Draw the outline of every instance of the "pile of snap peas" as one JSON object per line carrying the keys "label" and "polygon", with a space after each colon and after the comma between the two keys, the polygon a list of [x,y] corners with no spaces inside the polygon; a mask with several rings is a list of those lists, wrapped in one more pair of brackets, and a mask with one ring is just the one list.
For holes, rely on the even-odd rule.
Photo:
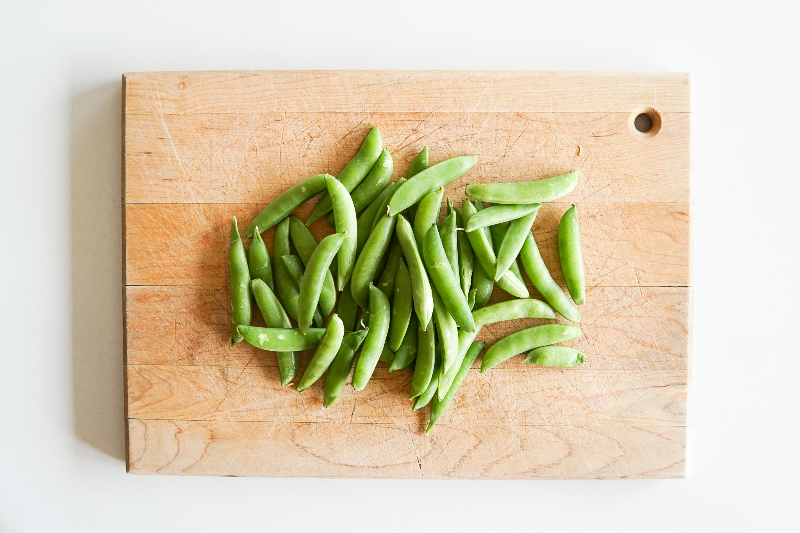
{"label": "pile of snap peas", "polygon": [[[413,373],[409,396],[415,411],[431,403],[430,432],[487,343],[474,341],[483,325],[522,318],[556,319],[556,312],[573,323],[581,320],[576,306],[585,303],[585,284],[577,212],[574,205],[562,215],[558,232],[558,249],[569,298],[552,278],[541,256],[531,230],[542,203],[558,199],[575,189],[579,172],[529,182],[468,185],[460,208],[447,199],[446,217],[439,223],[445,187],[475,166],[478,157],[466,154],[430,166],[427,146],[412,160],[406,177],[392,182],[393,158],[383,144],[379,130],[375,126],[337,178],[325,173],[312,176],[289,188],[260,212],[244,231],[251,244],[246,252],[235,217],[232,222],[229,260],[232,313],[232,345],[244,340],[258,348],[276,352],[283,387],[289,385],[299,374],[298,351],[314,349],[315,353],[296,383],[300,393],[325,375],[323,406],[328,407],[338,399],[352,370],[352,388],[365,389],[379,361],[390,364],[390,371],[409,368]],[[579,337],[582,331],[572,324],[552,323],[522,329],[495,342],[482,356],[482,373],[518,354],[528,352],[524,363],[553,367],[573,367],[585,362],[582,352],[556,344]],[[324,217],[336,232],[317,242],[307,226]],[[322,195],[305,223],[291,213],[316,195]],[[495,284],[516,298],[487,306]],[[275,227],[272,258],[262,238],[262,232]],[[521,269],[545,300],[531,299]],[[267,327],[252,327],[253,300]]]}

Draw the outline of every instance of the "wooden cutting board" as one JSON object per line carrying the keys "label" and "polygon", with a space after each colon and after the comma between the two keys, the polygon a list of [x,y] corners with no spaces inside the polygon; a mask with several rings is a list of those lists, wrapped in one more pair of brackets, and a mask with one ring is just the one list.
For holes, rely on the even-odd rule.
{"label": "wooden cutting board", "polygon": [[[224,72],[136,73],[124,75],[124,209],[127,459],[129,472],[251,476],[526,478],[678,478],[686,474],[687,388],[692,296],[690,270],[690,77],[683,74],[504,72]],[[378,126],[395,162],[395,180],[406,173],[410,160],[426,144],[433,163],[461,154],[477,154],[479,165],[445,189],[448,196],[460,201],[467,183],[540,179],[575,169],[583,174],[572,194],[541,209],[533,231],[554,279],[564,286],[555,245],[559,218],[572,202],[578,205],[587,278],[587,302],[581,309],[583,338],[569,343],[589,356],[584,366],[569,369],[535,368],[516,358],[486,373],[470,372],[450,407],[429,436],[424,434],[429,409],[412,412],[407,397],[411,374],[380,365],[366,389],[357,393],[348,386],[334,407],[322,408],[322,380],[302,394],[280,386],[274,354],[243,344],[230,347],[227,257],[230,218],[237,215],[243,228],[264,205],[295,182],[317,172],[339,173],[373,124]],[[524,320],[485,327],[478,339],[489,341],[544,320]],[[633,128],[633,117],[648,112],[656,126],[645,135]],[[311,228],[318,238],[332,231],[322,219]],[[274,229],[263,234],[271,250]],[[310,204],[297,211],[302,219],[310,212]],[[492,300],[506,299],[498,288]]]}

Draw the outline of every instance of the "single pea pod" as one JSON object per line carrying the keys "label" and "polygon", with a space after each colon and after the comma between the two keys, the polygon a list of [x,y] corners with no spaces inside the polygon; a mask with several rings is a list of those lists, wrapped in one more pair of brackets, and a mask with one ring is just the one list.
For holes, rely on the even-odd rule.
{"label": "single pea pod", "polygon": [[[305,270],[299,258],[295,254],[281,256],[280,260],[291,278],[295,291],[288,296],[293,299],[291,305],[293,309],[297,310],[299,303],[299,289]],[[317,306],[314,310],[313,322],[316,327],[323,327],[325,319]]]}
{"label": "single pea pod", "polygon": [[413,304],[413,298],[411,292],[411,283],[409,271],[404,261],[401,258],[398,263],[395,285],[395,294],[392,301],[390,330],[388,340],[388,345],[391,350],[396,352],[399,348],[404,338],[411,319]]}
{"label": "single pea pod", "polygon": [[462,212],[458,209],[454,209],[457,219],[457,235],[459,270],[461,287],[464,294],[468,295],[470,292],[474,269],[474,253],[465,231],[461,231],[464,225]]}
{"label": "single pea pod", "polygon": [[[289,318],[274,293],[262,279],[257,278],[252,280],[251,285],[252,292],[266,324],[268,328],[292,328]],[[297,352],[276,352],[281,379],[282,386],[288,385],[295,377],[299,364],[299,357]]]}
{"label": "single pea pod", "polygon": [[[429,404],[435,395],[438,389],[438,379],[431,379],[423,391],[415,396],[415,401],[413,405],[413,410],[415,411]],[[437,376],[440,374],[441,362],[441,357],[436,355],[434,365],[432,371],[432,376]]]}
{"label": "single pea pod", "polygon": [[341,346],[344,335],[344,327],[341,321],[337,315],[333,313],[322,338],[311,360],[305,370],[297,386],[297,391],[302,392],[315,383],[325,372],[331,364],[336,356]]}
{"label": "single pea pod", "polygon": [[273,273],[269,253],[257,226],[248,251],[248,263],[251,280],[256,279],[260,279],[264,281],[270,289],[274,291]]}
{"label": "single pea pod", "polygon": [[[484,272],[493,279],[496,271],[496,257],[487,232],[482,229],[467,233],[467,237],[470,243],[476,259],[481,266]],[[476,207],[469,202],[462,202],[462,214],[465,226],[469,224],[469,220],[477,213]]]}
{"label": "single pea pod", "polygon": [[440,374],[438,380],[439,383],[437,395],[439,399],[443,399],[449,390],[466,356],[468,351],[480,330],[477,326],[474,331],[468,332],[463,330],[459,330],[458,335],[458,355],[452,368],[446,373],[440,369]]}
{"label": "single pea pod", "polygon": [[550,305],[553,309],[572,322],[579,322],[581,318],[577,309],[552,278],[541,256],[532,234],[529,233],[520,253],[520,258],[527,275],[533,285]]}
{"label": "single pea pod", "polygon": [[[518,298],[528,298],[530,295],[525,284],[522,274],[516,261],[512,261],[508,271],[501,276],[495,282],[501,289]],[[503,222],[483,229],[487,234],[488,240],[494,251],[497,252],[509,228],[509,222]],[[497,274],[494,278],[498,278]]]}
{"label": "single pea pod", "polygon": [[340,396],[343,391],[347,379],[351,371],[355,354],[368,333],[368,329],[365,329],[345,334],[343,338],[341,345],[333,361],[327,371],[324,386],[323,406],[327,408],[335,402]]}
{"label": "single pea pod", "polygon": [[434,375],[438,375],[438,370],[436,358],[436,337],[434,328],[431,327],[426,330],[419,329],[418,334],[418,346],[416,363],[412,379],[409,399],[413,399],[422,394],[425,393],[431,382]]}
{"label": "single pea pod", "polygon": [[469,292],[467,299],[468,304],[471,310],[474,310],[476,301],[477,289],[473,288]]}
{"label": "single pea pod", "polygon": [[291,328],[263,328],[252,326],[239,326],[238,330],[248,343],[263,350],[279,352],[293,352],[314,349],[318,346],[325,332],[325,328],[310,328],[304,335],[299,329]]}
{"label": "single pea pod", "polygon": [[232,220],[230,243],[229,260],[231,307],[231,344],[234,345],[243,340],[237,328],[242,325],[250,325],[252,318],[252,309],[250,291],[250,275],[247,257],[238,229],[237,221],[234,216]]}
{"label": "single pea pod", "polygon": [[389,206],[389,215],[395,215],[421,200],[427,194],[456,180],[474,166],[479,159],[473,155],[455,157],[431,166],[417,174],[398,189],[397,193],[393,196]]}
{"label": "single pea pod", "polygon": [[303,333],[311,326],[314,312],[320,300],[326,273],[329,273],[330,264],[346,238],[345,234],[336,233],[324,238],[315,249],[309,260],[299,288],[298,310],[299,310],[298,326]]}
{"label": "single pea pod", "polygon": [[525,241],[526,236],[530,233],[539,209],[538,208],[527,215],[517,219],[512,222],[500,243],[497,252],[497,270],[495,278],[500,278],[513,266],[518,268],[516,260]]}
{"label": "single pea pod", "polygon": [[414,221],[414,233],[418,248],[422,251],[425,236],[429,228],[438,222],[444,190],[439,188],[426,195],[420,202],[416,214]]}
{"label": "single pea pod", "polygon": [[[364,180],[379,158],[383,148],[381,135],[377,127],[373,127],[364,140],[356,155],[347,164],[338,176],[338,180],[346,187],[348,192],[352,191]],[[322,196],[310,215],[306,223],[308,225],[326,215],[332,208],[331,196],[327,193]]]}
{"label": "single pea pod", "polygon": [[439,233],[442,243],[444,251],[454,274],[458,282],[459,274],[459,262],[456,215],[455,211],[451,211],[443,221],[439,229]]}
{"label": "single pea pod", "polygon": [[429,167],[428,148],[427,146],[424,146],[417,156],[413,159],[409,166],[408,174],[408,178],[410,179],[421,172]]}
{"label": "single pea pod", "polygon": [[373,230],[381,220],[388,217],[388,204],[399,189],[407,180],[402,177],[395,182],[396,186],[392,193],[388,196],[385,204],[379,207],[374,216],[372,224]]}
{"label": "single pea pod", "polygon": [[389,330],[390,310],[388,299],[379,289],[370,284],[369,289],[369,305],[370,311],[369,332],[363,343],[361,354],[356,364],[352,383],[355,390],[362,390],[367,384],[371,377],[384,349]]}
{"label": "single pea pod", "polygon": [[290,222],[289,218],[285,218],[277,224],[274,238],[273,249],[273,254],[276,259],[274,273],[275,279],[276,291],[287,313],[292,319],[297,320],[298,316],[298,310],[297,305],[299,297],[299,283],[292,282],[292,278],[281,257],[291,255],[290,234],[289,230]]}
{"label": "single pea pod", "polygon": [[[390,367],[390,372],[396,370],[409,367],[415,360],[418,348],[418,321],[412,312],[405,335],[398,349],[396,350],[395,355]],[[391,332],[391,324],[390,326],[390,334]]]}
{"label": "single pea pod", "polygon": [[438,334],[439,343],[442,349],[443,369],[446,372],[453,366],[458,354],[458,329],[457,324],[447,309],[436,289],[432,286],[432,292],[434,304],[434,321]]}
{"label": "single pea pod", "polygon": [[410,224],[401,214],[397,216],[397,234],[409,271],[412,288],[412,294],[415,310],[422,329],[426,330],[433,314],[432,288]]}
{"label": "single pea pod", "polygon": [[[294,244],[298,254],[303,263],[307,268],[311,257],[318,245],[317,241],[305,225],[296,216],[290,216],[290,227],[289,225],[291,239]],[[319,304],[323,315],[328,316],[332,311],[336,302],[336,288],[333,276],[328,268],[324,274],[323,288],[319,298]]]}
{"label": "single pea pod", "polygon": [[357,253],[360,254],[372,231],[372,224],[376,214],[380,208],[385,206],[391,195],[397,187],[397,182],[390,182],[384,189],[369,205],[362,213],[359,217],[357,223]]}
{"label": "single pea pod", "polygon": [[528,318],[555,319],[556,317],[555,313],[550,306],[540,300],[532,299],[515,299],[497,303],[487,307],[484,307],[473,312],[473,317],[477,327],[498,322]]}
{"label": "single pea pod", "polygon": [[441,399],[434,397],[431,409],[430,421],[425,433],[429,433],[451,402],[456,392],[463,382],[472,365],[480,354],[485,346],[486,342],[478,342],[472,344],[463,360],[456,376],[446,395]]}
{"label": "single pea pod", "polygon": [[345,235],[337,255],[338,268],[337,273],[337,286],[339,291],[343,290],[351,275],[356,259],[357,231],[357,221],[356,212],[350,194],[342,184],[332,176],[327,179],[328,190],[331,196],[336,223],[336,232]]}
{"label": "single pea pod", "polygon": [[563,215],[560,222],[558,236],[558,246],[561,265],[566,285],[573,300],[576,304],[581,305],[585,303],[585,290],[584,267],[580,242],[579,224],[576,207],[572,205]]}
{"label": "single pea pod", "polygon": [[530,352],[524,361],[525,363],[549,367],[572,367],[582,365],[585,361],[585,356],[577,350],[573,348],[562,346],[545,346],[534,349]]}
{"label": "single pea pod", "polygon": [[353,299],[349,283],[340,294],[337,308],[337,312],[344,325],[346,331],[350,332],[355,331],[356,322],[358,310],[358,306]]}
{"label": "single pea pod", "polygon": [[375,278],[382,259],[390,244],[396,221],[396,217],[384,217],[369,237],[355,264],[351,278],[351,290],[353,298],[361,308],[367,308],[369,300],[370,286]]}
{"label": "single pea pod", "polygon": [[574,171],[554,177],[534,181],[514,183],[475,184],[467,186],[466,191],[467,196],[482,201],[498,204],[529,204],[549,202],[559,199],[573,190],[577,183],[579,176],[579,171]]}
{"label": "single pea pod", "polygon": [[307,200],[326,190],[326,174],[319,174],[310,177],[292,186],[280,195],[263,209],[250,224],[246,230],[245,235],[251,239],[257,226],[262,233],[274,226],[289,215]]}
{"label": "single pea pod", "polygon": [[541,204],[522,204],[496,205],[482,210],[471,218],[465,229],[468,233],[484,227],[488,227],[518,219],[538,210],[542,205]]}
{"label": "single pea pod", "polygon": [[472,283],[473,289],[475,292],[475,300],[472,309],[475,310],[482,308],[487,304],[492,294],[494,286],[494,281],[483,269],[479,262],[475,263]]}
{"label": "single pea pod", "polygon": [[536,348],[555,344],[580,337],[581,332],[578,327],[566,324],[546,324],[525,329],[511,334],[495,342],[489,349],[483,358],[481,372],[484,372],[520,353],[528,351]]}
{"label": "single pea pod", "polygon": [[[439,233],[435,225],[431,225],[426,235],[423,250],[425,264],[436,292],[441,298],[449,314],[461,328],[470,331],[474,329],[474,323],[471,311],[454,272],[451,267],[442,244]],[[452,363],[445,354],[445,368],[449,369]]]}
{"label": "single pea pod", "polygon": [[360,211],[366,207],[379,195],[391,178],[393,171],[393,161],[388,149],[384,149],[367,176],[352,192],[352,199],[356,212]]}
{"label": "single pea pod", "polygon": [[394,352],[392,352],[386,344],[382,350],[378,361],[384,363],[391,364],[395,356]]}
{"label": "single pea pod", "polygon": [[402,249],[397,241],[393,239],[388,255],[385,267],[383,270],[377,285],[379,289],[383,292],[391,302],[394,296],[394,290],[396,282],[396,278],[399,262],[402,258]]}

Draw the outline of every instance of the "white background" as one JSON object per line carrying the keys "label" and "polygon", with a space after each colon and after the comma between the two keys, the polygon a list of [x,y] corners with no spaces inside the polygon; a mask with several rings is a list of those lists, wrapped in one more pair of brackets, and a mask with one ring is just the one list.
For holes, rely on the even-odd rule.
{"label": "white background", "polygon": [[[159,1],[38,3],[3,0],[0,4],[0,358],[0,532],[134,531],[241,531],[320,527],[333,531],[366,530],[494,531],[502,529],[577,531],[786,531],[798,528],[799,437],[797,319],[798,231],[798,103],[800,84],[797,2],[607,1],[493,2],[311,2]],[[694,312],[688,479],[656,481],[420,481],[214,478],[127,475],[123,463],[123,421],[120,169],[120,75],[126,71],[207,69],[529,69],[693,72],[692,193]]]}

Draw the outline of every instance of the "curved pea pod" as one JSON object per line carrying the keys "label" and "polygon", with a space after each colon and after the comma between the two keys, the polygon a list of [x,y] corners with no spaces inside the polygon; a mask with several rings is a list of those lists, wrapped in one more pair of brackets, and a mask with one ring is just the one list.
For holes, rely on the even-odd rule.
{"label": "curved pea pod", "polygon": [[355,354],[368,333],[368,329],[365,329],[345,334],[340,347],[333,361],[327,371],[324,387],[324,395],[323,406],[327,408],[335,402],[339,397],[343,390],[351,370]]}
{"label": "curved pea pod", "polygon": [[[508,270],[501,276],[495,275],[496,283],[501,289],[518,298],[528,298],[530,295],[523,278],[522,274],[516,261],[512,261]],[[484,229],[488,236],[488,240],[496,253],[504,240],[510,225],[508,222],[503,222]]]}
{"label": "curved pea pod", "polygon": [[[252,292],[266,324],[270,328],[292,328],[291,323],[288,316],[273,292],[263,280],[257,278],[252,280],[251,285]],[[281,379],[282,386],[288,385],[295,377],[299,364],[299,358],[297,353],[291,352],[276,352]]]}
{"label": "curved pea pod", "polygon": [[538,208],[527,215],[512,221],[508,229],[500,243],[497,252],[497,266],[496,279],[503,276],[510,268],[516,267],[515,274],[517,274],[518,267],[516,261],[520,251],[525,241],[526,236],[530,233],[539,209]]}
{"label": "curved pea pod", "polygon": [[246,230],[245,235],[249,238],[253,237],[256,225],[262,233],[280,222],[306,201],[316,195],[326,190],[325,180],[328,174],[319,174],[310,177],[292,186],[280,195],[263,209],[250,224]]}
{"label": "curved pea pod", "polygon": [[394,358],[395,354],[391,351],[387,345],[384,345],[379,358],[379,362],[388,363],[386,364],[391,364]]}
{"label": "curved pea pod", "polygon": [[375,278],[381,261],[389,246],[396,222],[396,217],[384,217],[371,234],[357,260],[351,278],[351,290],[353,298],[360,307],[366,309],[369,300],[370,286]]}
{"label": "curved pea pod", "polygon": [[467,299],[468,304],[471,310],[475,309],[477,291],[478,290],[473,288],[469,292]]}
{"label": "curved pea pod", "polygon": [[325,328],[310,328],[304,335],[299,329],[281,328],[263,328],[251,326],[238,326],[239,332],[248,343],[260,349],[278,352],[293,352],[314,349],[318,346],[325,332]]}
{"label": "curved pea pod", "polygon": [[532,234],[529,233],[520,253],[520,258],[530,281],[537,290],[552,307],[556,311],[569,320],[578,323],[581,319],[578,311],[556,282],[552,278],[543,261]]}
{"label": "curved pea pod", "polygon": [[472,307],[473,310],[479,309],[486,305],[491,297],[494,286],[494,281],[483,269],[479,262],[474,265],[472,284],[475,295],[474,303]]}
{"label": "curved pea pod", "polygon": [[[338,176],[338,180],[345,186],[348,192],[352,191],[364,180],[379,158],[383,148],[381,135],[377,127],[373,127],[365,138],[356,154],[347,164]],[[332,208],[331,196],[327,193],[322,196],[310,215],[306,223],[308,225],[326,215]]]}
{"label": "curved pea pod", "polygon": [[393,161],[388,149],[384,148],[381,154],[367,176],[352,192],[351,196],[356,212],[360,211],[366,207],[379,195],[391,178],[393,171]]}
{"label": "curved pea pod", "polygon": [[442,349],[442,357],[443,361],[442,368],[446,372],[453,366],[458,354],[458,329],[457,324],[448,311],[436,289],[432,287],[432,292],[434,304],[434,321],[438,334],[439,343]]}
{"label": "curved pea pod", "polygon": [[387,198],[385,204],[379,206],[374,216],[372,224],[373,230],[377,224],[383,219],[387,217],[388,209],[388,204],[399,189],[407,180],[402,177],[395,182],[396,187]]}
{"label": "curved pea pod", "polygon": [[[449,262],[442,244],[439,233],[435,225],[429,227],[426,235],[423,249],[426,266],[436,291],[441,298],[448,311],[459,327],[470,331],[474,329],[474,323],[469,305]],[[452,362],[445,356],[445,368],[449,369]]]}
{"label": "curved pea pod", "polygon": [[289,230],[290,222],[289,218],[284,218],[276,227],[273,246],[273,254],[276,259],[274,273],[276,285],[276,291],[288,315],[296,321],[298,317],[299,282],[294,282],[281,257],[283,257],[291,254],[290,243],[290,234]]}
{"label": "curved pea pod", "polygon": [[352,383],[355,390],[362,390],[371,378],[375,368],[384,350],[389,329],[390,315],[389,302],[385,295],[370,283],[369,292],[369,305],[370,309],[369,332],[363,343],[361,354],[356,364]]}
{"label": "curved pea pod", "polygon": [[565,196],[575,188],[579,177],[579,171],[575,171],[553,177],[534,181],[514,183],[475,184],[467,186],[466,191],[467,196],[482,201],[498,204],[529,204],[549,202]]}
{"label": "curved pea pod", "polygon": [[251,280],[256,279],[260,279],[264,281],[271,290],[274,290],[273,273],[269,253],[265,244],[257,227],[248,250],[248,263]]}
{"label": "curved pea pod", "polygon": [[[465,231],[456,230],[457,237],[459,264],[460,281],[462,288],[462,292],[467,296],[470,292],[474,269],[474,253]],[[457,228],[463,228],[463,216],[459,210],[455,209],[457,219]]]}
{"label": "curved pea pod", "polygon": [[558,246],[561,265],[566,285],[573,300],[576,304],[581,305],[585,303],[585,290],[584,267],[580,242],[579,226],[576,207],[572,205],[563,215],[560,222],[558,236]]}
{"label": "curved pea pod", "polygon": [[528,298],[530,295],[523,280],[518,277],[509,269],[501,278],[495,282],[498,286],[510,294],[518,298]]}
{"label": "curved pea pod", "polygon": [[388,255],[385,266],[383,270],[377,285],[380,290],[386,295],[390,302],[393,300],[396,281],[397,271],[399,266],[399,262],[402,258],[402,249],[397,241],[393,239]]}
{"label": "curved pea pod", "polygon": [[337,312],[344,325],[346,331],[350,332],[355,331],[358,307],[352,297],[349,282],[339,296],[339,299],[337,307]]}
{"label": "curved pea pod", "polygon": [[538,210],[542,205],[538,203],[532,204],[496,205],[482,210],[471,218],[465,228],[468,233],[484,227],[488,227],[518,219]]}
{"label": "curved pea pod", "polygon": [[[496,258],[488,232],[482,229],[467,233],[467,237],[470,243],[475,256],[483,271],[493,279],[496,271]],[[469,224],[469,220],[476,214],[477,210],[470,202],[463,202],[462,207],[462,214],[465,226]]]}
{"label": "curved pea pod", "polygon": [[401,258],[398,263],[395,285],[395,294],[392,301],[390,330],[388,340],[388,345],[391,350],[396,352],[400,347],[410,323],[413,305],[413,301],[409,271],[404,261]]}
{"label": "curved pea pod", "polygon": [[[291,239],[303,264],[307,267],[311,257],[318,245],[317,241],[305,225],[296,216],[290,216],[290,221],[289,228]],[[336,288],[333,276],[328,268],[324,274],[323,288],[319,298],[319,304],[323,315],[328,316],[333,309],[336,303]]]}
{"label": "curved pea pod", "polygon": [[396,370],[408,367],[415,360],[418,348],[418,322],[415,315],[412,312],[405,335],[399,347],[396,351],[395,355],[390,367],[390,372]]}
{"label": "curved pea pod", "polygon": [[430,421],[425,433],[429,433],[449,405],[452,399],[465,378],[471,367],[485,346],[486,342],[478,342],[472,344],[467,352],[455,377],[444,398],[433,398],[433,403],[431,409]]}
{"label": "curved pea pod", "polygon": [[499,340],[487,350],[482,362],[481,373],[486,371],[516,355],[536,348],[555,344],[580,337],[581,332],[578,327],[566,324],[546,324],[525,329],[511,334]]}
{"label": "curved pea pod", "polygon": [[[438,366],[436,358],[436,352],[435,331],[432,327],[425,330],[420,329],[418,332],[418,343],[417,358],[412,380],[409,399],[413,399],[426,392],[431,382],[434,375],[438,375]],[[436,391],[436,385],[432,390]]]}
{"label": "curved pea pod", "polygon": [[469,332],[463,330],[459,330],[458,335],[458,355],[454,364],[446,374],[441,368],[440,370],[438,390],[438,399],[443,399],[449,390],[466,356],[468,351],[480,330],[479,326],[473,331]]}
{"label": "curved pea pod", "polygon": [[[413,410],[415,411],[429,404],[435,395],[438,389],[438,379],[431,379],[428,385],[423,392],[416,396],[413,406]],[[441,365],[441,358],[436,356],[435,364],[433,370],[433,376],[439,376]]]}
{"label": "curved pea pod", "polygon": [[356,258],[357,232],[357,221],[356,212],[350,194],[342,184],[332,176],[326,179],[329,192],[331,196],[335,218],[336,232],[344,235],[342,243],[337,254],[338,267],[337,272],[337,284],[339,291],[343,290],[351,275]]}
{"label": "curved pea pod", "polygon": [[[291,278],[295,291],[287,296],[294,299],[291,302],[291,307],[299,314],[298,310],[299,300],[299,288],[301,284],[303,275],[305,270],[299,258],[295,254],[285,255],[280,258],[280,263],[282,263]],[[323,327],[325,320],[318,307],[314,308],[313,322],[316,327]]]}
{"label": "curved pea pod", "polygon": [[324,238],[316,248],[310,258],[302,278],[299,290],[298,310],[299,314],[298,323],[299,328],[304,332],[310,327],[314,313],[321,296],[326,273],[329,273],[329,266],[344,241],[346,235],[337,233]]}
{"label": "curved pea pod", "polygon": [[389,203],[389,216],[397,214],[416,203],[427,194],[456,180],[474,166],[479,159],[473,155],[455,157],[431,166],[417,174],[400,187]]}
{"label": "curved pea pod", "polygon": [[534,349],[530,352],[524,361],[525,363],[549,367],[572,367],[582,365],[585,361],[585,356],[577,350],[573,348],[562,346],[545,346]]}
{"label": "curved pea pod", "polygon": [[459,263],[457,230],[457,219],[456,212],[451,209],[450,213],[445,218],[439,228],[439,233],[444,251],[454,274],[458,282],[459,274]]}
{"label": "curved pea pod", "polygon": [[473,312],[473,317],[475,322],[476,328],[485,325],[498,322],[528,318],[556,319],[555,313],[550,306],[540,300],[532,299],[514,299],[484,307]]}
{"label": "curved pea pod", "polygon": [[359,217],[357,223],[357,252],[359,255],[371,233],[375,216],[381,208],[385,206],[394,190],[397,188],[397,182],[390,182],[381,192],[364,210]]}
{"label": "curved pea pod", "polygon": [[412,294],[415,310],[420,323],[421,329],[425,330],[430,322],[433,312],[432,288],[410,224],[401,214],[397,216],[397,234],[409,271],[412,288]]}
{"label": "curved pea pod", "polygon": [[414,235],[417,243],[417,247],[422,250],[426,233],[431,226],[437,224],[441,207],[444,190],[439,188],[424,196],[420,202],[414,220]]}
{"label": "curved pea pod", "polygon": [[238,230],[237,220],[233,216],[231,229],[229,258],[231,309],[231,344],[234,345],[241,341],[242,337],[237,330],[238,326],[250,324],[252,319],[252,309],[250,291],[250,276],[247,258]]}
{"label": "curved pea pod", "polygon": [[315,383],[325,372],[333,361],[341,346],[344,335],[344,328],[342,322],[336,314],[333,314],[317,349],[311,360],[305,370],[297,386],[297,391],[302,392]]}
{"label": "curved pea pod", "polygon": [[408,174],[408,178],[410,179],[421,172],[429,167],[428,148],[427,146],[423,146],[422,150],[418,154],[412,161],[409,166]]}

